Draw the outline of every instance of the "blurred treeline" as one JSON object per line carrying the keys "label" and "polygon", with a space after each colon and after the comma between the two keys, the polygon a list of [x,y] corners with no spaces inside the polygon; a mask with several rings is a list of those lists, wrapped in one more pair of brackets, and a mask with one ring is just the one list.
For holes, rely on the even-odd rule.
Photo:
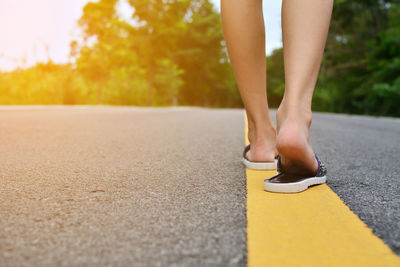
{"label": "blurred treeline", "polygon": [[134,10],[132,18],[128,20],[122,18],[118,9],[119,0],[101,0],[94,2],[88,2],[78,23],[84,34],[83,39],[71,42],[71,64],[57,65],[50,62],[29,68],[0,74],[0,104],[100,104],[123,105],[195,105],[222,107],[241,106],[240,98],[225,50],[219,14],[209,0],[126,0],[124,5],[129,4]]}
{"label": "blurred treeline", "polygon": [[[118,0],[100,0],[86,5],[79,23],[85,38],[71,43],[71,64],[42,63],[30,68],[0,73],[0,104],[100,104],[123,105],[194,105],[220,107],[240,107],[241,102],[230,64],[226,54],[219,15],[208,0],[126,0],[135,10],[131,20],[122,19],[118,14]],[[331,25],[320,75],[313,101],[313,109],[323,111],[396,116],[400,116],[400,6],[398,1],[372,0],[340,0],[335,2]],[[268,94],[270,105],[276,108],[279,104],[284,90],[284,79],[282,49],[277,49],[267,58],[268,72]]]}
{"label": "blurred treeline", "polygon": [[[329,34],[319,77],[313,100],[313,110],[346,113],[394,116],[400,116],[400,1],[372,0],[339,0],[335,2]],[[268,86],[269,100],[272,106],[278,106],[284,91],[283,52],[280,48],[274,51],[272,55],[268,57]]]}

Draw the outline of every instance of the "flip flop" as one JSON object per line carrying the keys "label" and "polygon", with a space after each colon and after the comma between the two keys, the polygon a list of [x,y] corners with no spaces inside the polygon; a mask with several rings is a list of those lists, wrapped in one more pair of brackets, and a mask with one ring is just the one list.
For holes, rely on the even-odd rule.
{"label": "flip flop", "polygon": [[318,164],[318,169],[315,175],[306,170],[302,167],[296,166],[291,166],[290,168],[286,169],[282,167],[280,156],[278,156],[278,160],[277,164],[278,174],[275,176],[268,179],[264,180],[264,190],[266,191],[284,193],[296,193],[301,192],[305,190],[310,186],[315,185],[322,184],[326,182],[326,175],[327,171],[325,166],[319,159],[315,154]]}
{"label": "flip flop", "polygon": [[245,166],[250,169],[259,170],[276,170],[277,168],[277,157],[274,161],[262,162],[257,162],[251,161],[247,159],[246,154],[250,149],[250,144],[244,147],[243,156],[242,161]]}

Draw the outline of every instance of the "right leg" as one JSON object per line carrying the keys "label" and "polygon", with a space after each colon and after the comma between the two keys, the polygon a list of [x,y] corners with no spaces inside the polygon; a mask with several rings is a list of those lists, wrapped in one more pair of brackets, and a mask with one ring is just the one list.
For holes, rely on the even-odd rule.
{"label": "right leg", "polygon": [[265,30],[262,9],[262,0],[221,0],[221,13],[224,35],[230,59],[235,76],[246,111],[248,122],[248,135],[251,146],[251,150],[247,156],[250,161],[273,161],[277,153],[276,146],[276,131],[269,113],[266,91],[266,65],[265,42]]}
{"label": "right leg", "polygon": [[280,153],[283,165],[289,165],[293,163],[301,163],[305,168],[313,172],[317,172],[318,166],[310,141],[309,133],[312,117],[311,109],[312,97],[317,79],[327,37],[332,9],[333,4],[333,0],[283,0],[282,9],[282,29],[285,75],[285,91],[283,99],[277,113],[278,132],[277,143],[278,149]]}

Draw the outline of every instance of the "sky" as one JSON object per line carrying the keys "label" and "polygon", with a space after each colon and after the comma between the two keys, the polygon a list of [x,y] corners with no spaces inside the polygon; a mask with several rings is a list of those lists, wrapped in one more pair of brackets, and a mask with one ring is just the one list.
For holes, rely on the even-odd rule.
{"label": "sky", "polygon": [[[11,70],[17,67],[27,67],[39,62],[46,62],[49,58],[57,63],[66,63],[69,59],[69,42],[79,36],[79,29],[76,24],[76,22],[82,14],[82,8],[89,0],[0,0],[0,70]],[[281,0],[263,0],[264,18],[266,22],[266,50],[268,55],[274,49],[282,46],[281,38],[280,15]],[[128,5],[120,5],[122,15],[129,14],[130,10]],[[220,0],[211,0],[215,5],[218,11],[220,10]]]}

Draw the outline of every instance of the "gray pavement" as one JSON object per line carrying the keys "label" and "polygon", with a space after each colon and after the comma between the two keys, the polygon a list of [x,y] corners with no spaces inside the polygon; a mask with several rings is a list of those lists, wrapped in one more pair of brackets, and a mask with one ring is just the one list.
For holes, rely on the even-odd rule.
{"label": "gray pavement", "polygon": [[0,266],[103,266],[107,265],[120,266],[199,266],[244,265],[246,260],[245,171],[239,163],[243,140],[242,110],[223,111],[202,109],[174,108],[163,109],[107,108],[61,108],[38,110],[4,110],[0,112],[0,142],[2,149],[0,156],[1,201],[0,208]]}
{"label": "gray pavement", "polygon": [[[165,108],[93,107],[0,108],[0,215],[0,266],[245,266],[247,254],[246,239],[246,187],[245,172],[240,162],[243,145],[243,111],[238,109]],[[329,185],[362,220],[396,252],[400,255],[400,165],[400,120],[325,114],[314,114],[312,138],[315,149],[328,168]]]}
{"label": "gray pavement", "polygon": [[315,150],[326,163],[328,170],[328,184],[361,220],[365,222],[373,231],[379,237],[395,252],[400,256],[400,119],[386,118],[378,118],[363,116],[356,116],[315,113],[313,117],[313,123],[311,133],[312,142]]}

